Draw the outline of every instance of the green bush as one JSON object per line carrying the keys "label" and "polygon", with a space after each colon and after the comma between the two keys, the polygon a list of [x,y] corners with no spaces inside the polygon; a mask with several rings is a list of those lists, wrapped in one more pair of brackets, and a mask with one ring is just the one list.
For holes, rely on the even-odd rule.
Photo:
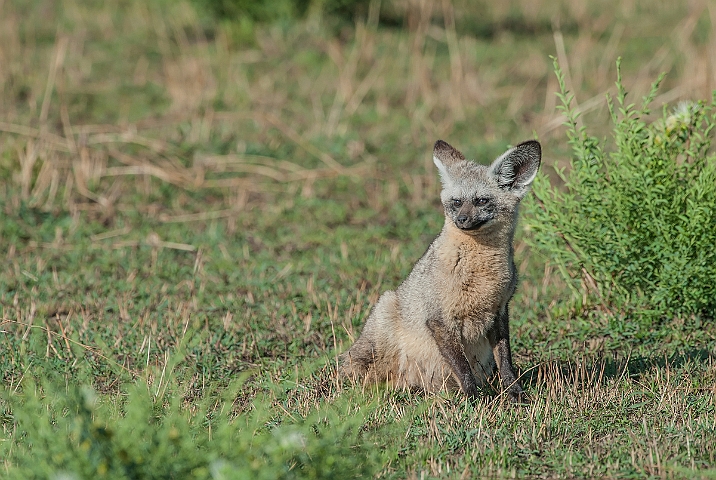
{"label": "green bush", "polygon": [[31,479],[35,478],[64,479],[277,479],[364,478],[372,476],[384,462],[378,449],[366,442],[361,431],[363,416],[352,411],[346,402],[338,401],[331,405],[317,409],[306,419],[276,419],[272,399],[258,397],[253,400],[251,412],[234,416],[232,405],[236,389],[228,388],[223,394],[224,399],[210,396],[190,407],[183,407],[178,387],[169,387],[164,395],[155,396],[142,381],[128,386],[125,399],[100,396],[90,388],[65,387],[45,381],[41,387],[25,381],[24,391],[0,390],[0,406],[4,407],[3,422],[11,436],[0,443],[0,458],[4,459],[1,478]]}
{"label": "green bush", "polygon": [[266,2],[253,0],[194,0],[194,3],[201,9],[209,13],[218,19],[236,21],[248,20],[254,22],[268,22],[283,19],[290,19],[304,14],[308,5],[308,1],[296,0],[274,0]]}
{"label": "green bush", "polygon": [[555,60],[555,70],[560,84],[562,108],[567,118],[567,133],[573,155],[568,168],[558,172],[565,185],[553,187],[543,175],[534,186],[536,201],[528,203],[527,225],[530,232],[529,241],[554,263],[574,288],[574,279],[582,279],[584,284],[609,311],[613,310],[658,318],[712,317],[716,307],[716,158],[710,148],[712,130],[715,123],[716,91],[711,102],[684,102],[669,113],[665,106],[661,120],[648,122],[649,104],[654,99],[661,78],[655,82],[639,108],[627,101],[627,94],[618,74],[617,105],[607,97],[613,125],[613,137],[601,141],[577,125],[578,114],[570,107],[572,95],[566,91],[563,75]]}
{"label": "green bush", "polygon": [[268,1],[246,0],[194,0],[195,4],[202,10],[211,13],[216,19],[235,21],[268,22],[298,18],[304,16],[310,8],[318,9],[324,13],[341,16],[351,20],[354,15],[358,13],[365,14],[368,8],[369,0],[272,0]]}
{"label": "green bush", "polygon": [[191,0],[197,10],[204,19],[205,25],[209,31],[217,27],[222,31],[234,46],[243,46],[255,44],[257,26],[263,24],[286,24],[299,19],[305,18],[310,12],[337,19],[339,24],[345,22],[353,22],[358,17],[365,16],[369,7],[369,0],[272,0],[268,1],[246,0]]}

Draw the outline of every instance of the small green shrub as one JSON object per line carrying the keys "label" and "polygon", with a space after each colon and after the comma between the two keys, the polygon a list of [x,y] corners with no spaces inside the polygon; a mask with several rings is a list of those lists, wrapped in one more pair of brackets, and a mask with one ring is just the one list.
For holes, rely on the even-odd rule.
{"label": "small green shrub", "polygon": [[608,104],[613,124],[613,137],[602,141],[588,134],[585,127],[578,127],[577,114],[570,106],[573,95],[566,91],[562,73],[555,60],[555,70],[560,84],[562,108],[567,118],[567,133],[573,156],[567,169],[557,172],[564,182],[564,186],[552,186],[544,176],[538,179],[534,188],[536,200],[527,205],[526,223],[530,232],[529,241],[557,266],[569,282],[580,277],[605,307],[657,318],[713,317],[716,306],[716,158],[711,150],[711,134],[716,121],[716,91],[711,102],[683,103],[669,113],[665,106],[661,120],[648,122],[649,104],[654,98],[661,79],[657,80],[639,108],[627,101],[627,94],[618,74],[617,106],[609,96]]}
{"label": "small green shrub", "polygon": [[233,416],[232,405],[235,389],[229,388],[219,397],[211,395],[190,407],[183,406],[178,386],[169,386],[165,395],[157,397],[142,382],[127,386],[126,399],[102,397],[89,388],[65,387],[45,380],[42,387],[25,381],[23,391],[0,390],[0,405],[5,411],[2,419],[11,435],[0,443],[0,458],[4,459],[1,477],[22,480],[37,478],[64,479],[276,479],[366,478],[372,476],[384,462],[380,452],[366,441],[360,429],[365,419],[351,410],[346,402],[337,401],[332,405],[317,409],[306,419],[276,419],[272,398],[254,398],[252,411]]}
{"label": "small green shrub", "polygon": [[217,27],[222,31],[234,46],[244,46],[254,44],[256,39],[256,26],[263,24],[286,24],[306,17],[312,14],[316,14],[338,20],[338,23],[348,22],[353,23],[356,18],[365,16],[369,8],[369,0],[272,0],[268,1],[248,0],[191,0],[195,7],[204,19],[205,25],[209,31]]}
{"label": "small green shrub", "polygon": [[356,13],[365,13],[368,8],[369,0],[274,0],[268,1],[246,0],[193,0],[197,7],[212,14],[216,19],[235,21],[248,20],[254,22],[268,22],[298,18],[304,16],[311,7],[327,14],[336,15],[351,20]]}
{"label": "small green shrub", "polygon": [[218,19],[236,21],[244,20],[249,20],[253,22],[269,22],[284,19],[291,19],[304,14],[308,5],[308,1],[294,0],[273,0],[268,2],[252,0],[193,0],[198,7],[214,16]]}

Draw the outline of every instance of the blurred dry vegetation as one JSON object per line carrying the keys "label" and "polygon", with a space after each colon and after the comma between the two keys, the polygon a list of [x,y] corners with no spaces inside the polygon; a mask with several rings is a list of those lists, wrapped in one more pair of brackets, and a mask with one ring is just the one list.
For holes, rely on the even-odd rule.
{"label": "blurred dry vegetation", "polygon": [[[412,201],[434,202],[435,176],[426,153],[435,138],[446,138],[483,162],[508,144],[535,135],[546,144],[546,161],[557,165],[565,154],[549,54],[558,57],[579,107],[595,123],[606,120],[604,94],[614,89],[616,57],[622,55],[625,81],[635,100],[648,91],[649,84],[661,72],[669,73],[656,104],[709,97],[716,84],[716,34],[711,27],[716,9],[706,1],[628,1],[610,3],[525,1],[495,2],[416,1],[372,3],[354,24],[334,22],[315,13],[299,24],[258,26],[253,39],[240,43],[230,28],[211,23],[185,2],[60,2],[2,3],[0,54],[3,168],[23,192],[9,201],[16,207],[21,198],[48,209],[91,210],[111,219],[111,209],[122,208],[128,190],[149,191],[148,176],[186,189],[220,188],[224,208],[242,209],[255,193],[288,188],[311,194],[313,179],[345,174],[386,180],[392,202],[399,187],[410,191]],[[381,10],[401,21],[397,27],[381,27]],[[196,207],[187,203],[159,213],[171,215]]]}

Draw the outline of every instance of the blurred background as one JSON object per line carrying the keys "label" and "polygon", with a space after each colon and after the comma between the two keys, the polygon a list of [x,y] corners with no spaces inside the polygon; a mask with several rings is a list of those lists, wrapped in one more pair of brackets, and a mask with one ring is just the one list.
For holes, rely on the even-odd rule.
{"label": "blurred background", "polygon": [[555,57],[565,72],[567,85],[587,123],[598,130],[608,119],[604,94],[615,91],[616,59],[621,56],[623,81],[636,103],[662,71],[667,75],[654,105],[709,97],[716,84],[716,6],[706,0],[509,1],[425,0],[226,0],[4,1],[0,5],[0,175],[22,193],[5,200],[17,207],[21,199],[46,210],[86,210],[108,222],[128,195],[139,194],[152,216],[207,208],[187,201],[153,203],[150,195],[165,184],[213,195],[211,203],[237,209],[259,197],[288,190],[312,197],[316,179],[349,176],[386,181],[386,193],[368,199],[393,202],[402,190],[415,202],[433,202],[437,189],[429,150],[436,139],[445,139],[478,161],[488,162],[508,145],[535,136],[545,144],[545,164],[558,166],[567,154],[551,57]]}

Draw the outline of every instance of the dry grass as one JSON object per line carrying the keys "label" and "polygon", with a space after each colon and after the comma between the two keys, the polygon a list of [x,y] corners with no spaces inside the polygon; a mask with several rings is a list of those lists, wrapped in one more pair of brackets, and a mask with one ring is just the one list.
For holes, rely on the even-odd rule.
{"label": "dry grass", "polygon": [[[654,105],[710,96],[716,77],[716,34],[700,40],[694,33],[699,22],[712,21],[714,8],[704,1],[682,6],[667,1],[650,5],[647,21],[635,22],[645,14],[639,2],[619,2],[614,9],[594,16],[586,2],[566,3],[568,22],[575,22],[580,35],[563,35],[558,11],[532,2],[512,2],[510,10],[523,13],[525,25],[540,24],[552,12],[552,42],[547,35],[514,52],[508,45],[522,43],[509,31],[497,34],[491,45],[456,30],[455,15],[469,7],[446,2],[410,2],[407,8],[407,35],[378,29],[375,11],[356,25],[351,41],[312,35],[310,31],[269,29],[258,33],[256,48],[238,50],[220,30],[214,40],[207,39],[193,10],[183,3],[172,7],[172,15],[164,15],[154,8],[135,5],[120,19],[108,8],[98,12],[68,4],[64,15],[85,28],[58,29],[52,46],[20,36],[19,25],[28,25],[13,3],[3,3],[3,35],[0,55],[5,65],[0,83],[6,86],[0,130],[6,133],[6,150],[13,150],[22,197],[36,207],[74,209],[77,202],[90,202],[106,209],[118,202],[127,187],[124,178],[150,176],[185,189],[219,188],[236,191],[259,190],[262,177],[277,182],[305,182],[342,173],[364,177],[378,174],[374,167],[387,122],[409,118],[401,143],[415,156],[425,151],[432,138],[452,138],[479,117],[477,137],[489,143],[502,142],[507,134],[534,132],[549,145],[560,144],[562,116],[555,109],[555,83],[547,55],[557,55],[580,112],[604,115],[604,94],[613,90],[615,57],[625,55],[625,82],[638,99],[660,71],[670,71],[666,88]],[[123,103],[113,106],[113,124],[90,124],[91,112],[79,112],[72,99],[80,92],[105,92],[117,87],[97,73],[110,58],[93,44],[135,35],[158,46],[151,62],[146,53],[134,58],[130,48],[118,45],[122,80],[140,89],[151,83],[165,93],[169,106],[130,118]],[[293,144],[300,154],[297,162],[276,162],[244,153],[250,141],[275,147],[279,142]],[[232,131],[246,132],[228,157],[202,151],[213,137]],[[344,137],[358,127],[362,138],[351,143],[338,160],[319,145]],[[185,129],[181,141],[198,147],[192,159],[174,147],[179,124]],[[302,55],[314,55],[321,66],[317,77],[304,65],[289,58]],[[418,181],[434,192],[434,176],[426,163],[425,176]],[[494,6],[484,15],[498,19],[508,16],[503,7]],[[644,45],[643,38],[655,28],[667,33]],[[12,99],[13,85],[20,84],[23,103]],[[311,158],[320,160],[326,169],[307,168]],[[211,172],[236,172],[242,175],[211,178]],[[369,125],[360,117],[373,111],[377,118]],[[561,148],[550,157],[558,165]],[[62,189],[65,205],[56,195]],[[437,52],[447,48],[446,59]],[[488,48],[487,57],[476,53]]]}

